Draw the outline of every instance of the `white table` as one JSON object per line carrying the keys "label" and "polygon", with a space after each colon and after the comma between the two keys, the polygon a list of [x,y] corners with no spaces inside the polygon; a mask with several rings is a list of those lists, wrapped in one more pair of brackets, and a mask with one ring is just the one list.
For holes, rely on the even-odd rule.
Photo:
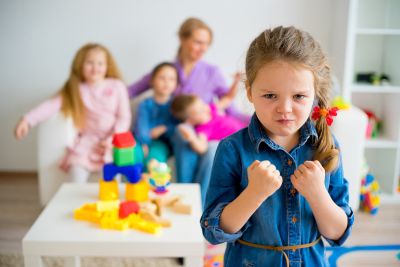
{"label": "white table", "polygon": [[[23,239],[23,250],[25,266],[42,266],[41,256],[59,256],[68,257],[67,266],[80,266],[80,257],[85,256],[118,257],[183,257],[185,266],[196,267],[203,266],[204,242],[199,222],[201,212],[200,187],[196,184],[172,184],[169,189],[172,195],[181,195],[183,203],[192,205],[192,215],[176,214],[166,208],[163,218],[170,219],[173,227],[162,229],[161,233],[156,235],[143,233],[133,229],[122,231],[100,229],[98,225],[83,221],[78,221],[73,218],[73,211],[86,203],[98,201],[98,184],[72,184],[68,183],[63,185],[38,218]],[[125,186],[120,185],[120,199],[124,201]]]}

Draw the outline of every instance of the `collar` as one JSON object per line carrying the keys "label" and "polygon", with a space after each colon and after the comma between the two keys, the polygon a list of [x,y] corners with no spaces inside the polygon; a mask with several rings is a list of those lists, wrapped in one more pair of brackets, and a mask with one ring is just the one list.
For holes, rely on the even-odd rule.
{"label": "collar", "polygon": [[[260,146],[263,142],[272,149],[275,150],[281,150],[282,147],[275,143],[266,133],[261,123],[257,117],[255,113],[254,113],[251,119],[248,129],[249,136],[251,141],[254,145],[258,154],[259,152]],[[298,146],[303,146],[311,136],[314,142],[318,139],[318,135],[314,125],[309,118],[304,125],[300,129],[300,140]]]}

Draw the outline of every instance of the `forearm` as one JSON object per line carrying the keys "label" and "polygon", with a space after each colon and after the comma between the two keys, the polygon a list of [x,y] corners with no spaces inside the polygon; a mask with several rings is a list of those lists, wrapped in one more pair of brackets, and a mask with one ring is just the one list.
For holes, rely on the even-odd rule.
{"label": "forearm", "polygon": [[334,240],[338,240],[342,236],[345,231],[347,227],[347,217],[344,211],[338,206],[335,203],[331,198],[328,192],[324,191],[323,193],[315,197],[308,200],[309,204],[311,208],[317,223],[320,233],[325,237]]}
{"label": "forearm", "polygon": [[259,207],[262,204],[263,200],[258,199],[246,188],[239,196],[224,208],[221,215],[220,221],[220,225],[221,229],[227,233],[233,234],[240,230]]}
{"label": "forearm", "polygon": [[191,147],[195,152],[199,154],[203,154],[207,151],[208,147],[208,143],[207,140],[204,140],[198,137],[194,137],[189,140],[188,141]]}

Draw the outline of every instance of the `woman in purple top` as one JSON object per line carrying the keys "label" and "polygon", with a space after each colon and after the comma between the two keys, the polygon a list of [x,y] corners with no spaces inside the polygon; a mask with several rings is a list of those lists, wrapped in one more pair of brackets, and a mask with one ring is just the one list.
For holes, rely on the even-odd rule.
{"label": "woman in purple top", "polygon": [[[221,98],[223,96],[232,98],[235,96],[240,76],[236,75],[232,86],[228,87],[224,78],[218,67],[209,64],[201,60],[212,41],[212,31],[209,26],[202,21],[196,18],[189,18],[183,22],[178,33],[180,41],[180,45],[176,60],[174,63],[178,71],[180,84],[174,94],[194,94],[198,96],[206,103],[211,103],[215,97]],[[202,188],[207,188],[211,170],[216,144],[210,144],[208,152],[202,155],[199,155],[193,151],[187,142],[181,136],[177,130],[172,139],[176,160],[177,182],[198,182],[202,184]],[[129,97],[133,98],[150,88],[150,74],[147,74],[138,81],[128,87]],[[231,106],[227,109],[227,113],[244,120],[249,119]]]}

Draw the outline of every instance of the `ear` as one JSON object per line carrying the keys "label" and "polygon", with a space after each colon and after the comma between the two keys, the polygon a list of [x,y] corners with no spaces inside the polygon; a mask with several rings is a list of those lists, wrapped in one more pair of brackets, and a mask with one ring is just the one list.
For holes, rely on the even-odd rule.
{"label": "ear", "polygon": [[251,87],[247,80],[246,79],[245,84],[247,97],[250,102],[253,103],[252,99],[252,95],[251,92],[252,94],[251,89]]}

